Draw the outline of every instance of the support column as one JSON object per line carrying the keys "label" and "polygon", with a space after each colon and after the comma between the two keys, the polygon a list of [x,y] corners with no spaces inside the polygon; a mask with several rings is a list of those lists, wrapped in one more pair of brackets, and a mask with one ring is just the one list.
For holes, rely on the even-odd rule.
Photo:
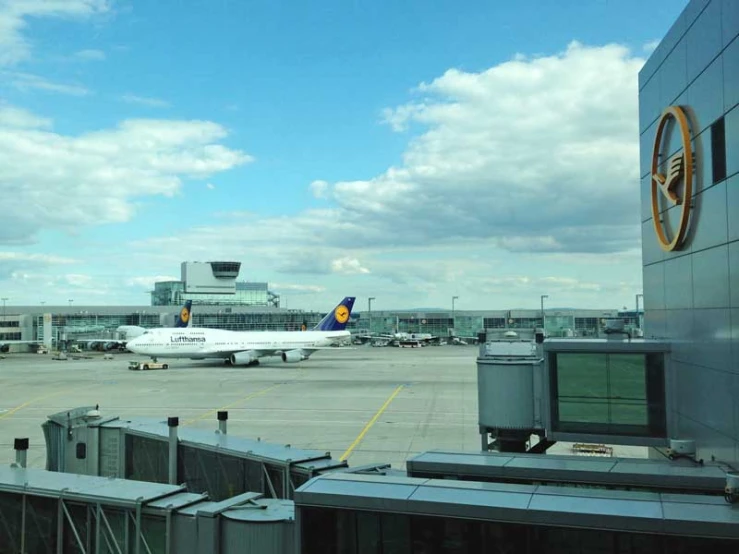
{"label": "support column", "polygon": [[225,435],[227,434],[227,429],[228,411],[218,411],[217,416],[219,428],[219,433]]}
{"label": "support column", "polygon": [[19,467],[26,468],[27,464],[27,451],[29,447],[29,438],[14,438],[14,447],[16,454],[16,462]]}
{"label": "support column", "polygon": [[179,417],[169,417],[167,422],[169,429],[169,454],[168,483],[173,485],[177,484],[177,470],[178,462],[177,458],[178,450],[178,433]]}

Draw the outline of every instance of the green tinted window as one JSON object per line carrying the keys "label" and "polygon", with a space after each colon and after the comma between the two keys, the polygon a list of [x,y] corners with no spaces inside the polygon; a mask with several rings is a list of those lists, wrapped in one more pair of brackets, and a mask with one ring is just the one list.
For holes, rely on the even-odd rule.
{"label": "green tinted window", "polygon": [[627,353],[623,354],[583,353],[557,353],[550,356],[550,383],[553,397],[552,410],[553,430],[563,432],[642,436],[654,437],[666,435],[663,363],[661,355]]}

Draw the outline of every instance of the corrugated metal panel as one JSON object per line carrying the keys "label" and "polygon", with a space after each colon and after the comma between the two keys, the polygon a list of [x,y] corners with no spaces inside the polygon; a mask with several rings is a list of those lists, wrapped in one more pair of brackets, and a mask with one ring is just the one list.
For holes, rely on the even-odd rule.
{"label": "corrugated metal panel", "polygon": [[295,552],[295,539],[296,527],[294,521],[295,508],[293,502],[285,500],[261,499],[252,499],[222,513],[223,518],[221,528],[222,549],[221,554],[253,553],[258,554],[278,554]]}
{"label": "corrugated metal panel", "polygon": [[60,471],[64,468],[60,468],[60,461],[64,459],[64,446],[65,442],[62,438],[63,428],[55,423],[49,421],[42,423],[42,427],[45,439],[47,456],[46,469],[50,471]]}
{"label": "corrugated metal panel", "polygon": [[286,521],[271,523],[256,523],[224,519],[221,528],[221,554],[291,554],[296,552],[295,536],[296,528],[293,522]]}
{"label": "corrugated metal panel", "polygon": [[122,453],[121,436],[120,429],[100,428],[99,453],[99,475],[106,477],[122,477],[121,472],[121,457]]}

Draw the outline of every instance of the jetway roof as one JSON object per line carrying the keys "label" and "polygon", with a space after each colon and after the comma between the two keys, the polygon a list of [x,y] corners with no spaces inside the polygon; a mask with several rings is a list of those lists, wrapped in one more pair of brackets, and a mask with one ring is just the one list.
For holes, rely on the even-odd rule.
{"label": "jetway roof", "polygon": [[295,495],[296,508],[315,507],[424,515],[538,525],[614,530],[686,536],[697,536],[735,539],[739,534],[739,510],[735,510],[720,497],[696,495],[682,495],[613,490],[586,489],[570,487],[526,485],[408,478],[391,479],[386,477],[346,474],[329,474],[314,478],[298,489]]}
{"label": "jetway roof", "polygon": [[472,452],[457,452],[429,451],[416,456],[405,462],[409,476],[430,474],[498,480],[556,481],[566,483],[586,483],[602,485],[639,486],[654,489],[675,489],[721,493],[725,485],[725,470],[715,465],[684,464],[677,461],[573,456],[567,455],[515,454]]}
{"label": "jetway roof", "polygon": [[44,470],[15,467],[0,467],[0,491],[18,494],[26,493],[36,496],[55,498],[64,497],[64,499],[98,503],[128,508],[135,508],[137,504],[144,504],[167,497],[174,498],[174,495],[185,492],[185,486],[152,483],[121,479],[53,472]]}
{"label": "jetway roof", "polygon": [[611,352],[669,352],[671,348],[671,342],[662,340],[637,338],[627,339],[618,334],[618,338],[547,338],[543,344],[544,352],[584,352],[588,353]]}
{"label": "jetway roof", "polygon": [[[294,448],[289,445],[278,445],[271,443],[198,429],[190,429],[180,426],[178,430],[178,437],[181,445],[195,447],[235,456],[279,464],[285,464],[290,463],[291,467],[310,469],[318,471],[334,468],[346,467],[348,463],[332,459],[329,452]],[[168,440],[169,432],[166,421],[143,419],[118,419],[100,424],[106,428],[127,428],[131,433],[163,440]]]}

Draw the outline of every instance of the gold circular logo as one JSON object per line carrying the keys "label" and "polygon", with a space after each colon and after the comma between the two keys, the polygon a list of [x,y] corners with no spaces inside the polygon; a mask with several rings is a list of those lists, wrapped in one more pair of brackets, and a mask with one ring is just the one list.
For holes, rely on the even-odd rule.
{"label": "gold circular logo", "polygon": [[183,307],[180,313],[180,318],[184,323],[188,322],[190,314],[189,313],[188,309],[185,307]]}
{"label": "gold circular logo", "polygon": [[343,324],[348,320],[349,316],[349,311],[347,307],[343,305],[341,305],[336,308],[335,313],[335,317],[338,322]]}
{"label": "gold circular logo", "polygon": [[[694,160],[691,145],[691,138],[688,120],[682,108],[678,106],[670,106],[664,110],[657,126],[652,156],[651,171],[651,203],[653,222],[658,241],[664,251],[680,250],[685,239],[689,220],[692,194]],[[660,172],[660,166],[664,135],[668,125],[673,119],[682,142],[682,149],[664,161],[664,174]],[[674,233],[666,231],[667,212],[661,213],[659,192],[664,198],[664,203],[667,207],[681,205],[677,228]],[[682,192],[678,187],[682,183]],[[669,233],[673,238],[668,238]]]}

